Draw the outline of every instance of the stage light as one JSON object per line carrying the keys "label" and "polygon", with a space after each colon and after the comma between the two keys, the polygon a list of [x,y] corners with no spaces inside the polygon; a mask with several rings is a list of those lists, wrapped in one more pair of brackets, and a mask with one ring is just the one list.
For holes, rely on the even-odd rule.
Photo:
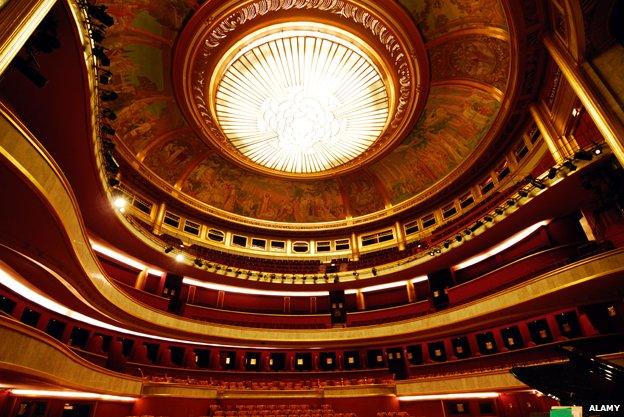
{"label": "stage light", "polygon": [[110,90],[101,90],[101,92],[100,97],[102,101],[113,101],[117,99],[118,98],[118,94],[114,91]]}
{"label": "stage light", "polygon": [[102,133],[107,135],[114,136],[116,132],[116,130],[109,125],[107,124],[102,124],[100,128],[100,129]]}
{"label": "stage light", "polygon": [[102,70],[99,75],[99,82],[103,84],[110,84],[112,80],[112,74],[110,71],[106,70]]}
{"label": "stage light", "polygon": [[120,196],[118,197],[116,197],[113,203],[116,208],[123,212],[128,203],[126,199],[124,197]]}
{"label": "stage light", "polygon": [[110,140],[105,139],[103,140],[102,141],[102,145],[105,150],[111,151],[115,148],[116,144]]}
{"label": "stage light", "polygon": [[373,267],[371,270],[371,271],[373,275],[373,276],[377,276],[377,269]]}
{"label": "stage light", "polygon": [[587,151],[583,150],[579,150],[574,154],[574,158],[577,159],[587,161],[589,161],[593,158],[593,154]]}
{"label": "stage light", "polygon": [[511,206],[515,206],[516,202],[514,199],[509,199],[507,202],[508,206],[513,207]]}
{"label": "stage light", "polygon": [[602,149],[601,146],[597,146],[597,147],[593,149],[593,153],[596,155],[600,155],[602,153]]}
{"label": "stage light", "polygon": [[115,112],[110,109],[106,108],[103,108],[101,112],[102,116],[110,120],[114,120],[117,119],[117,116]]}
{"label": "stage light", "polygon": [[520,196],[524,198],[528,197],[528,192],[526,190],[522,189],[517,193],[520,195]]}
{"label": "stage light", "polygon": [[120,166],[110,151],[106,151],[104,154],[105,166],[106,169],[113,174],[117,174],[119,171]]}
{"label": "stage light", "polygon": [[94,56],[98,59],[100,64],[105,67],[111,66],[110,65],[110,60],[108,56],[106,55],[105,50],[102,46],[96,45],[96,46],[92,48],[93,57]]}
{"label": "stage light", "polygon": [[484,220],[487,222],[492,222],[493,218],[491,217],[493,216],[488,215],[484,216]]}
{"label": "stage light", "polygon": [[547,176],[550,179],[554,179],[556,177],[558,170],[557,168],[553,167],[549,169]]}
{"label": "stage light", "polygon": [[504,209],[503,209],[499,207],[495,209],[495,213],[498,215],[502,215],[504,213]]}
{"label": "stage light", "polygon": [[168,246],[164,248],[164,252],[167,253],[169,253],[173,251],[175,249],[171,246]]}
{"label": "stage light", "polygon": [[197,267],[201,268],[203,266],[203,262],[198,258],[195,258],[193,262]]}
{"label": "stage light", "polygon": [[441,253],[441,249],[439,248],[435,248],[434,251],[435,253],[439,254]]}
{"label": "stage light", "polygon": [[457,242],[461,242],[463,239],[464,238],[460,235],[456,235],[455,238]]}
{"label": "stage light", "polygon": [[570,160],[566,160],[563,164],[567,169],[571,171],[575,171],[577,168],[577,166]]}
{"label": "stage light", "polygon": [[547,188],[545,184],[540,180],[536,179],[533,179],[530,181],[533,186],[541,190],[543,190]]}
{"label": "stage light", "polygon": [[104,31],[99,28],[95,27],[90,30],[90,36],[95,42],[100,43],[104,41],[105,37],[106,36]]}
{"label": "stage light", "polygon": [[120,183],[121,182],[117,179],[113,177],[111,177],[108,179],[108,183],[110,187],[115,187],[119,185]]}
{"label": "stage light", "polygon": [[465,231],[464,229],[464,234],[467,236],[471,235],[472,231],[470,229],[466,229]]}
{"label": "stage light", "polygon": [[113,25],[114,21],[113,17],[109,15],[106,11],[108,6],[102,5],[87,5],[87,11],[89,15],[99,21],[106,26],[109,27]]}
{"label": "stage light", "polygon": [[443,244],[444,248],[447,249],[450,247],[451,243],[452,242],[446,241]]}

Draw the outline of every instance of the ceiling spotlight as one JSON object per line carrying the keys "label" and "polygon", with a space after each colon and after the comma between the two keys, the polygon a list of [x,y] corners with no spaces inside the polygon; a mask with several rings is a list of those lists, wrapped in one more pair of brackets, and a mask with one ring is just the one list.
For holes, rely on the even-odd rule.
{"label": "ceiling spotlight", "polygon": [[98,59],[100,64],[105,67],[109,67],[110,65],[110,60],[108,56],[106,55],[105,50],[102,46],[96,45],[98,46],[93,47],[92,50],[93,55]]}
{"label": "ceiling spotlight", "polygon": [[164,248],[164,252],[167,253],[168,253],[172,252],[174,248],[172,246],[168,246]]}
{"label": "ceiling spotlight", "polygon": [[178,262],[182,262],[184,259],[184,255],[180,253],[178,253],[177,255],[176,253],[175,260]]}
{"label": "ceiling spotlight", "polygon": [[102,5],[87,5],[87,11],[89,15],[99,21],[106,26],[109,27],[113,25],[114,21],[113,17],[106,12],[108,6]]}
{"label": "ceiling spotlight", "polygon": [[105,37],[105,33],[102,29],[95,27],[91,29],[90,33],[89,33],[91,38],[96,42],[100,43],[104,41]]}
{"label": "ceiling spotlight", "polygon": [[109,151],[114,149],[116,145],[116,144],[110,140],[105,139],[103,140],[102,141],[102,145],[104,149],[109,150]]}
{"label": "ceiling spotlight", "polygon": [[545,184],[540,180],[536,179],[533,179],[530,181],[533,186],[541,190],[543,190],[547,188]]}
{"label": "ceiling spotlight", "polygon": [[444,248],[447,249],[450,247],[451,243],[450,241],[445,241],[443,244]]}
{"label": "ceiling spotlight", "polygon": [[195,265],[200,268],[203,266],[203,262],[198,258],[195,258],[193,262],[194,264]]}
{"label": "ceiling spotlight", "polygon": [[429,252],[429,255],[433,257],[434,255],[435,257],[435,254],[433,250]]}
{"label": "ceiling spotlight", "polygon": [[587,151],[583,150],[579,150],[574,154],[574,158],[577,159],[582,160],[589,161],[593,158],[593,154]]}
{"label": "ceiling spotlight", "polygon": [[571,171],[575,171],[577,168],[577,166],[570,160],[566,160],[563,164],[567,169]]}
{"label": "ceiling spotlight", "polygon": [[111,177],[109,178],[108,179],[108,183],[110,187],[117,187],[120,183],[120,182],[117,178]]}
{"label": "ceiling spotlight", "polygon": [[495,209],[495,213],[498,215],[502,215],[504,212],[505,211],[501,208],[499,207]]}
{"label": "ceiling spotlight", "polygon": [[102,84],[110,84],[112,80],[112,74],[110,71],[106,70],[102,70],[99,75],[99,82]]}
{"label": "ceiling spotlight", "polygon": [[493,216],[488,215],[484,216],[484,220],[487,222],[492,222],[493,218],[491,217]]}
{"label": "ceiling spotlight", "polygon": [[461,242],[463,239],[464,238],[460,235],[456,235],[455,238],[457,242]]}
{"label": "ceiling spotlight", "polygon": [[373,276],[377,276],[377,269],[373,267],[371,270],[371,271],[373,275]]}
{"label": "ceiling spotlight", "polygon": [[104,154],[105,166],[108,171],[116,175],[119,171],[120,166],[119,164],[110,151],[106,151]]}
{"label": "ceiling spotlight", "polygon": [[552,179],[551,180],[557,176],[557,168],[553,167],[548,170],[548,178]]}
{"label": "ceiling spotlight", "polygon": [[466,229],[464,232],[465,235],[467,236],[471,235],[472,231],[470,229]]}
{"label": "ceiling spotlight", "polygon": [[525,198],[528,197],[528,193],[525,189],[521,189],[518,193],[521,197]]}
{"label": "ceiling spotlight", "polygon": [[110,90],[101,90],[101,92],[100,97],[102,101],[113,101],[117,99],[118,98],[118,94],[114,91]]}
{"label": "ceiling spotlight", "polygon": [[515,206],[516,202],[514,199],[509,199],[507,202],[507,203],[511,208],[511,206]]}
{"label": "ceiling spotlight", "polygon": [[593,149],[594,156],[595,155],[600,155],[602,152],[602,150],[601,146],[597,146],[597,147]]}
{"label": "ceiling spotlight", "polygon": [[100,128],[101,132],[104,134],[112,136],[115,135],[116,131],[116,130],[109,125],[107,124],[102,124]]}
{"label": "ceiling spotlight", "polygon": [[101,112],[102,116],[110,120],[114,120],[117,119],[117,116],[115,112],[110,109],[106,108],[103,108]]}
{"label": "ceiling spotlight", "polygon": [[115,207],[121,211],[122,210],[127,206],[127,201],[124,197],[120,196],[118,197],[116,197],[113,203]]}
{"label": "ceiling spotlight", "polygon": [[441,249],[439,248],[435,248],[434,251],[435,253],[439,254],[441,253]]}

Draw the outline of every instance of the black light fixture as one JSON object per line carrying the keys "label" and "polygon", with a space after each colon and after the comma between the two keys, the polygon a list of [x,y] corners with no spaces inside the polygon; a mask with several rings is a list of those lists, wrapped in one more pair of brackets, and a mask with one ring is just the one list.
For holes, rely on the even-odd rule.
{"label": "black light fixture", "polygon": [[117,116],[115,112],[110,109],[106,108],[103,108],[101,112],[102,116],[110,120],[114,120],[117,119]]}
{"label": "black light fixture", "polygon": [[107,124],[102,124],[100,128],[100,129],[102,133],[107,135],[114,136],[116,132],[116,130],[109,125]]}
{"label": "black light fixture", "polygon": [[171,246],[167,246],[164,248],[164,252],[168,254],[169,253],[173,251],[175,249]]}
{"label": "black light fixture", "polygon": [[108,183],[110,187],[117,187],[120,183],[120,182],[117,178],[111,177],[109,178],[108,179]]}
{"label": "black light fixture", "polygon": [[566,160],[563,164],[567,169],[571,171],[575,171],[577,168],[577,166],[570,160]]}
{"label": "black light fixture", "polygon": [[102,141],[102,145],[105,150],[109,150],[110,151],[114,149],[116,145],[113,141],[107,139],[103,139]]}
{"label": "black light fixture", "polygon": [[493,218],[491,217],[493,216],[488,215],[484,216],[484,220],[487,222],[492,222]]}
{"label": "black light fixture", "polygon": [[99,74],[99,82],[102,84],[110,84],[112,80],[112,76],[113,76],[111,72],[107,70],[101,70],[101,72]]}
{"label": "black light fixture", "polygon": [[200,268],[203,267],[203,262],[199,258],[195,258],[193,262],[196,266]]}
{"label": "black light fixture", "polygon": [[33,55],[30,55],[29,59],[25,59],[19,56],[15,57],[12,63],[16,69],[38,87],[42,88],[46,85],[48,81],[46,77],[39,71],[39,67],[37,62]]}
{"label": "black light fixture", "polygon": [[511,207],[511,206],[515,206],[516,202],[514,199],[510,199],[507,201],[507,205]]}
{"label": "black light fixture", "polygon": [[541,180],[537,179],[531,179],[530,183],[535,187],[541,190],[543,190],[547,188],[546,186]]}
{"label": "black light fixture", "polygon": [[105,166],[108,171],[114,174],[118,174],[120,168],[119,164],[110,151],[105,151],[104,156]]}
{"label": "black light fixture", "polygon": [[473,230],[467,229],[465,229],[464,232],[465,235],[467,236],[471,235],[472,231]]}
{"label": "black light fixture", "polygon": [[90,36],[95,42],[100,43],[104,41],[106,35],[104,30],[102,28],[95,26],[93,26],[90,30],[89,34]]}
{"label": "black light fixture", "polygon": [[498,215],[502,215],[504,213],[504,209],[503,209],[499,207],[495,209],[495,213]]}
{"label": "black light fixture", "polygon": [[377,270],[374,266],[371,270],[371,271],[373,275],[373,276],[377,276]]}
{"label": "black light fixture", "polygon": [[519,190],[518,194],[522,197],[524,198],[528,197],[528,192],[524,189],[520,189],[522,190]]}
{"label": "black light fixture", "polygon": [[102,101],[113,101],[117,99],[118,98],[118,94],[114,91],[110,90],[101,90],[101,92],[100,97]]}
{"label": "black light fixture", "polygon": [[108,6],[102,5],[87,5],[87,11],[90,16],[96,19],[106,26],[109,27],[113,25],[114,21],[113,17],[109,15],[106,11]]}
{"label": "black light fixture", "polygon": [[461,242],[463,239],[464,238],[460,235],[456,235],[455,238],[457,242]]}
{"label": "black light fixture", "polygon": [[444,248],[447,249],[450,247],[451,243],[450,241],[445,241],[443,244]]}
{"label": "black light fixture", "polygon": [[547,176],[549,179],[553,179],[556,177],[558,170],[556,167],[551,167],[548,172]]}
{"label": "black light fixture", "polygon": [[577,159],[586,161],[590,161],[593,157],[593,154],[585,150],[579,150],[574,154],[574,158]]}
{"label": "black light fixture", "polygon": [[99,45],[97,45],[92,48],[92,52],[94,56],[98,59],[100,64],[105,67],[109,67],[110,65],[110,60],[108,56],[106,55],[105,50],[106,49]]}

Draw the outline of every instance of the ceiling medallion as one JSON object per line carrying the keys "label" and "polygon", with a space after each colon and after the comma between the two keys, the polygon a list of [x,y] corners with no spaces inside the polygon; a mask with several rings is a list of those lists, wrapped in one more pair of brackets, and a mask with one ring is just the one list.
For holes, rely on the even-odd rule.
{"label": "ceiling medallion", "polygon": [[411,127],[424,107],[428,66],[424,44],[410,17],[394,2],[381,8],[372,0],[349,1],[337,0],[259,0],[244,2],[232,1],[208,2],[201,7],[186,26],[179,40],[174,59],[176,94],[186,116],[204,141],[240,165],[269,175],[304,179],[329,177],[356,169],[384,155]]}
{"label": "ceiling medallion", "polygon": [[215,71],[210,84],[215,90],[212,111],[225,136],[240,153],[255,163],[272,170],[287,173],[304,174],[317,173],[339,167],[367,151],[385,129],[390,111],[390,97],[394,95],[383,80],[388,78],[365,52],[348,39],[350,34],[325,25],[298,22],[293,24],[280,24],[254,33],[244,38],[226,53]]}

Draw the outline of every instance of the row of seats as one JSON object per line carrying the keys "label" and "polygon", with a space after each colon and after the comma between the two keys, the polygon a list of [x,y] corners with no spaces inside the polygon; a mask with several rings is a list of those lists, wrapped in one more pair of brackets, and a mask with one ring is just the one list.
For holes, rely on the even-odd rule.
{"label": "row of seats", "polygon": [[230,405],[223,407],[216,405],[210,405],[210,416],[215,417],[262,417],[266,416],[279,417],[357,417],[355,413],[347,412],[335,412],[330,405],[324,404],[319,407],[315,407],[305,404],[249,404],[247,405]]}

